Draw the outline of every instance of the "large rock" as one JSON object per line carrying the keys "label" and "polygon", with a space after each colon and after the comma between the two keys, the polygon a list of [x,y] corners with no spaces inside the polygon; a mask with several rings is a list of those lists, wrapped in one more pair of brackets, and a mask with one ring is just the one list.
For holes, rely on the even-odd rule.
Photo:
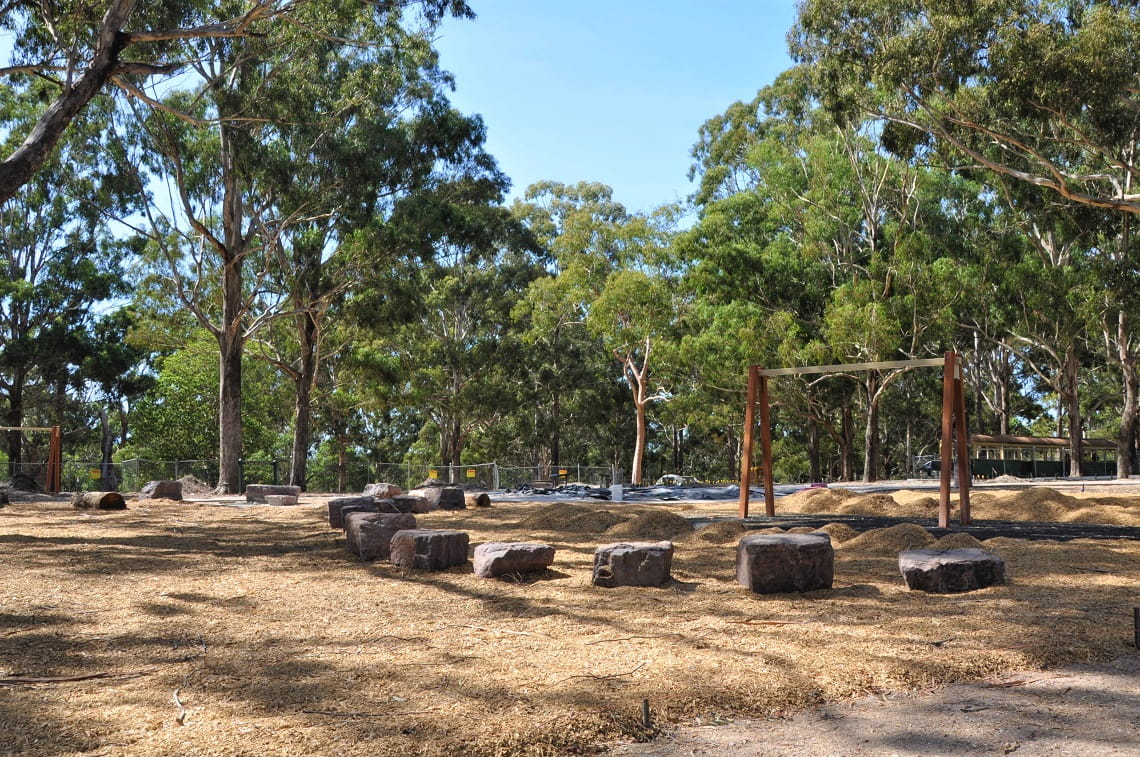
{"label": "large rock", "polygon": [[284,495],[299,496],[300,492],[300,486],[287,485],[248,484],[245,490],[246,501],[266,504],[266,495]]}
{"label": "large rock", "polygon": [[150,481],[143,486],[138,496],[139,499],[165,499],[179,501],[183,500],[183,490],[181,481],[161,480]]}
{"label": "large rock", "polygon": [[466,509],[466,503],[464,490],[458,487],[448,487],[430,486],[416,491],[428,501],[432,509],[453,510],[459,510]]}
{"label": "large rock", "polygon": [[346,497],[330,499],[327,505],[328,521],[331,528],[340,529],[344,527],[344,519],[343,508],[351,506],[372,506],[377,507],[377,512],[383,511],[377,505],[376,501],[372,497],[358,496]]}
{"label": "large rock", "polygon": [[81,492],[73,495],[72,500],[73,507],[80,509],[121,510],[127,509],[123,496],[118,492]]}
{"label": "large rock", "polygon": [[550,545],[539,543],[507,542],[488,542],[475,547],[473,559],[474,573],[478,576],[488,578],[517,573],[527,573],[545,570],[553,563],[555,551]]}
{"label": "large rock", "polygon": [[414,515],[400,513],[396,514],[382,513],[350,512],[345,519],[346,546],[348,551],[358,556],[362,561],[381,560],[389,560],[391,538],[398,531],[418,528]]}
{"label": "large rock", "polygon": [[406,494],[396,496],[386,499],[377,500],[381,512],[396,513],[408,513],[423,514],[436,509],[422,496]]}
{"label": "large rock", "polygon": [[267,494],[265,497],[266,504],[273,506],[286,506],[297,505],[299,500],[298,495],[272,494]]}
{"label": "large rock", "polygon": [[397,531],[392,537],[390,544],[390,562],[400,567],[419,570],[442,570],[466,563],[469,540],[468,533],[450,530],[409,529]]}
{"label": "large rock", "polygon": [[1001,557],[981,549],[968,548],[952,550],[910,550],[899,553],[899,567],[909,589],[935,593],[957,593],[969,591],[1005,583],[1005,565]]}
{"label": "large rock", "polygon": [[805,534],[756,534],[744,536],[739,542],[737,552],[737,581],[757,593],[765,594],[807,591],[831,587],[833,583],[834,565],[834,551],[827,533]]}
{"label": "large rock", "polygon": [[365,486],[363,493],[364,496],[369,496],[381,499],[388,499],[403,494],[403,490],[399,486],[389,483],[372,483]]}
{"label": "large rock", "polygon": [[671,541],[654,542],[622,542],[599,547],[595,550],[592,582],[602,587],[633,586],[660,586],[670,579],[670,571],[674,547]]}

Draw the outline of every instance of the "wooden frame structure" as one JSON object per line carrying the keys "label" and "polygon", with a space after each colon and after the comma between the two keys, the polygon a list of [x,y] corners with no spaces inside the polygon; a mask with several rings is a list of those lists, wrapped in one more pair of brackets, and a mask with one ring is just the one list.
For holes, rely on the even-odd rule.
{"label": "wooden frame structure", "polygon": [[50,427],[0,427],[0,432],[21,431],[46,432],[50,433],[50,442],[48,458],[46,464],[44,489],[49,493],[59,493],[61,489],[62,469],[62,435],[60,425]]}
{"label": "wooden frame structure", "polygon": [[775,501],[772,469],[771,420],[768,381],[770,377],[916,367],[943,367],[943,397],[941,439],[940,493],[938,522],[941,529],[949,527],[950,496],[955,437],[957,441],[958,478],[961,525],[970,523],[969,491],[971,475],[969,462],[965,399],[959,355],[948,351],[943,358],[771,369],[750,366],[749,371],[741,468],[739,516],[742,520],[748,516],[756,406],[759,402],[761,436],[762,468],[766,516],[775,516]]}

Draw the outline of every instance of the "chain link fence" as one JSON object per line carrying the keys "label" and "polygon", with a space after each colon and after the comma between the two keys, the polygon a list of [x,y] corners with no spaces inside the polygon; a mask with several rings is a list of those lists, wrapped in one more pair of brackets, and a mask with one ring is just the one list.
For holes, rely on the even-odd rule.
{"label": "chain link fence", "polygon": [[[353,461],[342,464],[313,460],[308,463],[306,491],[344,493],[362,491],[367,484],[375,482],[393,483],[406,490],[417,487],[428,479],[491,490],[515,489],[536,484],[555,486],[568,483],[582,483],[594,486],[610,486],[614,477],[610,467],[577,465],[549,466],[507,466],[494,463],[482,463],[454,466],[402,463],[380,463]],[[191,476],[206,486],[214,486],[218,480],[218,460],[159,460],[131,459],[114,463],[105,470],[99,461],[69,460],[62,464],[62,490],[71,492],[105,490],[138,491],[150,480],[176,480]],[[288,477],[288,460],[241,460],[240,465],[241,489],[250,483],[283,484]],[[9,478],[17,473],[40,488],[44,487],[46,466],[42,463],[26,463],[10,467]]]}

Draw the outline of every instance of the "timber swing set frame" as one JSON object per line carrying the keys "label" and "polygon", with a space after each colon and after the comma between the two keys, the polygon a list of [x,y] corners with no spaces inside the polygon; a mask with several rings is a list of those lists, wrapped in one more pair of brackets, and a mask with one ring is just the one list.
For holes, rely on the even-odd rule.
{"label": "timber swing set frame", "polygon": [[50,443],[48,457],[46,463],[44,491],[55,494],[61,492],[62,466],[62,435],[60,425],[50,427],[0,427],[0,432],[24,431],[41,432],[48,432],[50,436]]}
{"label": "timber swing set frame", "polygon": [[956,445],[958,465],[958,484],[961,526],[970,524],[970,509],[969,494],[971,475],[969,462],[965,399],[960,356],[950,350],[941,358],[771,369],[764,369],[754,365],[749,368],[740,482],[739,517],[744,520],[749,515],[749,489],[751,485],[755,412],[759,398],[761,448],[763,460],[762,470],[766,517],[775,517],[775,498],[772,467],[771,418],[768,382],[770,377],[918,367],[943,367],[943,396],[941,438],[940,491],[938,528],[949,528],[953,453]]}

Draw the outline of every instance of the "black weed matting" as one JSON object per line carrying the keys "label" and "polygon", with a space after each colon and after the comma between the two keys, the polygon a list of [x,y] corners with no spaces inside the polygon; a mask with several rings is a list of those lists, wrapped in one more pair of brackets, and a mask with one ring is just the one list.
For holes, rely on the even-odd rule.
{"label": "black weed matting", "polygon": [[[1022,521],[976,520],[966,526],[951,520],[950,528],[938,528],[936,519],[861,515],[789,514],[773,516],[750,516],[744,520],[745,528],[752,530],[774,527],[785,529],[800,527],[819,528],[829,523],[843,523],[860,532],[889,527],[903,523],[911,523],[921,526],[937,538],[951,533],[966,532],[981,540],[998,537],[1044,540],[1100,539],[1140,539],[1140,527],[1078,523],[1031,522]],[[724,519],[696,519],[693,526],[699,527]]]}

